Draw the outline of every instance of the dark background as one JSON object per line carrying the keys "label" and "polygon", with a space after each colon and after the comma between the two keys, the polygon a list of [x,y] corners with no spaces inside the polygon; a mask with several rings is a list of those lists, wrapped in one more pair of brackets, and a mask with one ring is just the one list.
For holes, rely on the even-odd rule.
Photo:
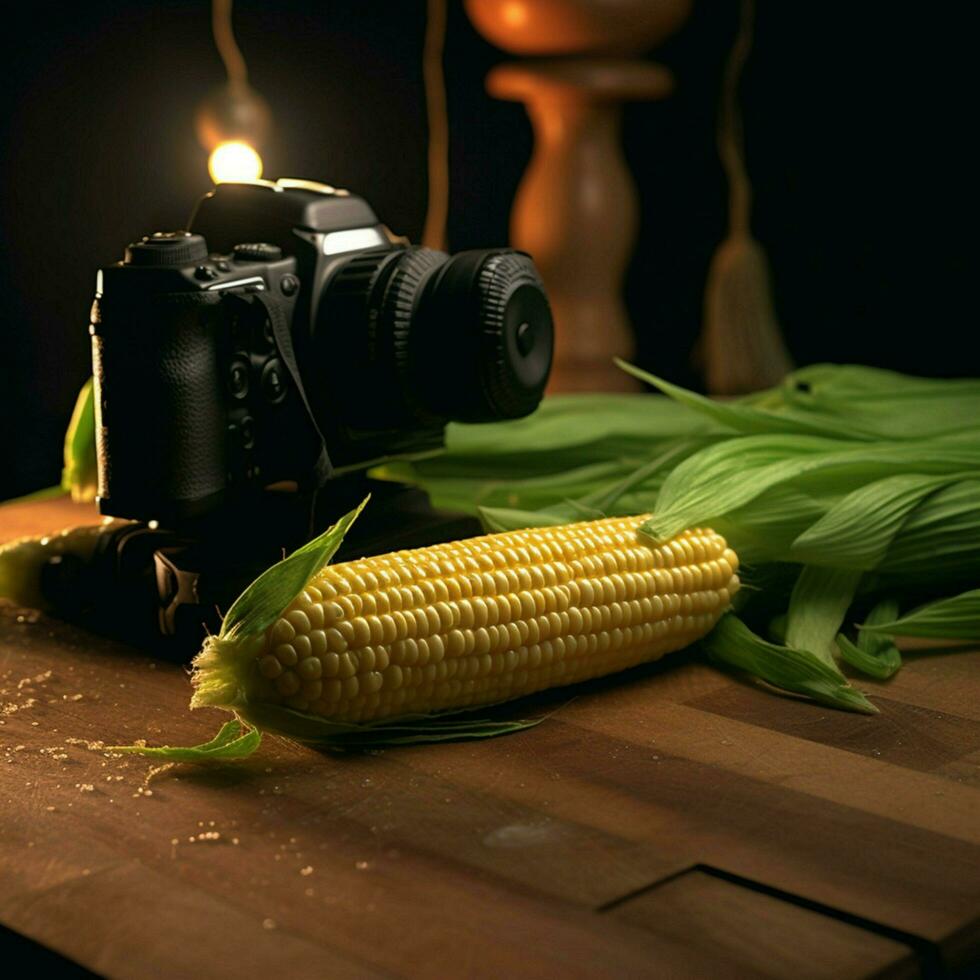
{"label": "dark background", "polygon": [[[754,49],[742,86],[749,168],[756,187],[755,230],[772,261],[776,306],[796,361],[853,361],[936,375],[976,373],[973,236],[976,108],[967,6],[866,3],[783,3],[761,0]],[[97,266],[119,258],[125,242],[149,231],[184,225],[195,198],[207,189],[206,156],[193,137],[193,109],[224,73],[212,45],[208,2],[51,3],[25,4],[19,25],[0,31],[0,225],[4,246],[0,272],[0,420],[0,498],[57,482],[62,434],[77,390],[89,372],[86,325]],[[421,69],[424,0],[238,0],[234,23],[254,84],[273,106],[278,134],[264,153],[267,175],[309,176],[360,191],[393,230],[418,238],[425,210],[425,122]],[[725,193],[712,133],[720,76],[738,16],[734,0],[696,0],[692,18],[656,55],[677,73],[677,93],[665,103],[628,107],[623,137],[644,208],[641,238],[626,284],[642,365],[682,384],[699,385],[689,355],[698,332],[706,265],[725,228]],[[531,149],[530,130],[522,106],[492,101],[483,91],[483,76],[503,55],[476,35],[456,0],[451,0],[446,62],[452,142],[452,249],[506,243],[509,205]]]}

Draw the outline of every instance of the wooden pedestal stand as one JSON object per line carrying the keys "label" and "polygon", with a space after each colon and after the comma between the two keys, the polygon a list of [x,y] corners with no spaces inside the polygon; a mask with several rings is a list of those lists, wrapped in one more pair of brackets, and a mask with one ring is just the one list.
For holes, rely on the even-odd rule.
{"label": "wooden pedestal stand", "polygon": [[492,96],[525,102],[534,128],[536,149],[517,193],[511,219],[511,244],[532,254],[545,280],[555,317],[557,351],[549,391],[635,389],[635,382],[613,365],[613,357],[631,358],[634,348],[632,329],[621,297],[622,283],[638,230],[637,194],[620,146],[621,105],[624,101],[662,99],[672,91],[672,77],[665,67],[630,57],[663,39],[681,24],[689,12],[689,0],[467,0],[467,11],[475,26],[493,43],[520,54],[573,56],[498,65],[486,78]]}

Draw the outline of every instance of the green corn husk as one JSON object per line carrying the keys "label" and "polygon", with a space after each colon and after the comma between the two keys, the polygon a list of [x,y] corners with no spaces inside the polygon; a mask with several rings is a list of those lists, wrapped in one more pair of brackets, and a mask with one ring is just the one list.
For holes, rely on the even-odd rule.
{"label": "green corn husk", "polygon": [[205,743],[188,747],[160,746],[147,746],[141,743],[131,745],[107,747],[104,751],[141,755],[170,762],[204,763],[230,761],[248,758],[258,749],[262,738],[261,731],[236,717],[223,725],[215,737]]}
{"label": "green corn husk", "polygon": [[869,620],[859,627],[864,633],[897,635],[970,641],[980,639],[980,588],[925,605],[891,621],[876,622]]}
{"label": "green corn husk", "polygon": [[880,369],[853,365],[819,364],[796,370],[780,386],[745,399],[758,407],[778,411],[791,406],[798,411],[846,421],[861,430],[883,439],[920,439],[974,429],[980,416],[980,379],[943,380],[919,378]]}
{"label": "green corn husk", "polygon": [[804,566],[791,593],[786,622],[785,646],[810,651],[833,669],[839,672],[834,659],[834,641],[857,589],[862,573],[847,569]]}
{"label": "green corn husk", "polygon": [[837,636],[837,645],[843,659],[854,668],[880,680],[885,680],[892,676],[901,666],[901,654],[890,635],[872,632],[869,628],[891,622],[896,619],[898,612],[898,603],[893,598],[880,601],[868,614],[864,625],[865,629],[860,632],[855,643],[843,633]]}
{"label": "green corn husk", "polygon": [[95,500],[97,489],[97,466],[95,446],[95,424],[94,379],[89,378],[82,387],[76,401],[66,434],[63,453],[64,460],[60,490],[69,494],[77,502],[90,502]]}
{"label": "green corn husk", "polygon": [[867,714],[877,713],[877,709],[861,693],[850,687],[836,668],[828,665],[826,661],[810,652],[785,645],[770,643],[757,636],[734,614],[729,614],[721,619],[713,631],[700,644],[713,662],[735,667],[763,680],[775,687],[810,698],[824,704]]}
{"label": "green corn husk", "polygon": [[917,474],[902,474],[868,483],[848,494],[794,540],[792,550],[800,562],[822,564],[832,551],[835,566],[869,571],[880,566],[890,546],[910,515],[927,497],[946,485],[957,480],[958,476],[936,477]]}

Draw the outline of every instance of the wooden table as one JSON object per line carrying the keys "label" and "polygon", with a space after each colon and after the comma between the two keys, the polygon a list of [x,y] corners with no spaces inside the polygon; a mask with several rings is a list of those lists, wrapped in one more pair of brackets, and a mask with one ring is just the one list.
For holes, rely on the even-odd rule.
{"label": "wooden table", "polygon": [[[980,961],[980,652],[922,651],[888,684],[860,681],[882,710],[878,717],[855,716],[775,696],[684,656],[587,687],[538,728],[501,739],[350,755],[325,754],[271,738],[251,761],[209,770],[180,765],[147,781],[149,761],[89,750],[86,740],[193,743],[208,739],[226,716],[218,711],[188,712],[189,683],[182,668],[6,604],[0,608],[0,915],[8,941],[34,942],[95,973],[118,977],[701,977],[705,976],[846,977],[964,974]],[[63,503],[0,508],[0,538],[71,523]]]}

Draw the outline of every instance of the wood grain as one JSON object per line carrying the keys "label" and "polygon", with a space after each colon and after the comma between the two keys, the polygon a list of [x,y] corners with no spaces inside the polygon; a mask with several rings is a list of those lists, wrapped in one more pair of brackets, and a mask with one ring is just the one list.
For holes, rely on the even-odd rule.
{"label": "wood grain", "polygon": [[[905,768],[928,772],[980,748],[980,721],[962,717],[948,709],[943,711],[894,699],[886,693],[877,694],[872,698],[882,714],[874,717],[853,714],[842,717],[840,712],[801,710],[797,702],[788,698],[772,698],[772,705],[766,709],[766,727],[794,737],[812,740],[873,758],[887,757],[891,763]],[[745,694],[733,686],[690,703],[694,708],[736,719],[744,716]],[[980,669],[980,655],[962,654],[958,665]]]}
{"label": "wood grain", "polygon": [[[0,607],[0,923],[105,976],[136,977],[190,975],[268,977],[276,968],[294,976],[500,977],[915,976],[923,969],[966,968],[980,959],[980,803],[978,723],[980,652],[914,657],[877,699],[883,714],[869,720],[770,695],[684,655],[540,701],[557,712],[537,728],[497,740],[347,755],[318,752],[270,738],[252,760],[207,770],[180,765],[152,777],[150,762],[89,749],[87,741],[192,744],[211,736],[225,716],[217,711],[188,712],[189,685],[182,668],[7,604]],[[72,523],[62,504],[0,510],[0,536]]]}
{"label": "wood grain", "polygon": [[[589,731],[581,731],[579,716],[538,729],[532,749],[521,758],[512,750],[498,782],[506,793],[540,793],[541,782],[534,777],[546,766],[561,777],[546,785],[547,808],[565,817],[593,812],[604,827],[682,854],[696,855],[698,861],[939,943],[952,939],[963,924],[975,933],[980,902],[980,847],[924,829],[902,819],[883,818],[856,805],[839,804],[784,785],[728,770],[716,761],[699,761],[698,736],[676,753],[638,737],[631,742],[602,733],[627,718],[604,698]],[[453,778],[478,779],[481,766],[491,766],[489,745],[476,745],[452,768]],[[422,765],[446,765],[446,746],[423,758],[411,750]],[[942,809],[953,790],[944,798],[929,796],[920,800],[923,807]],[[688,728],[675,736],[680,742],[697,730]],[[904,774],[895,770],[892,785],[900,786]],[[639,728],[633,703],[632,728]]]}
{"label": "wood grain", "polygon": [[646,928],[663,937],[690,944],[715,955],[726,964],[726,975],[815,980],[835,980],[842,975],[863,975],[870,962],[886,965],[877,976],[895,978],[917,976],[917,970],[906,949],[891,939],[869,934],[864,930],[698,871],[692,871],[616,906],[609,914]]}

